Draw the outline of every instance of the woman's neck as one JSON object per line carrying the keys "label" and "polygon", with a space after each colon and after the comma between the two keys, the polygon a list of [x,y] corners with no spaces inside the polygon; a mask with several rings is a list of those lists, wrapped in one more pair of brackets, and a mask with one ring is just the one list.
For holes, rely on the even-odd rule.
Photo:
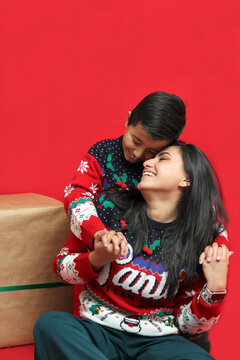
{"label": "woman's neck", "polygon": [[147,213],[150,218],[154,220],[159,222],[166,223],[174,221],[176,219],[178,210],[177,208],[179,198],[178,197],[176,201],[176,195],[171,198],[171,196],[169,199],[169,195],[166,199],[164,196],[160,197],[156,194],[152,194],[142,193],[143,196],[147,204]]}

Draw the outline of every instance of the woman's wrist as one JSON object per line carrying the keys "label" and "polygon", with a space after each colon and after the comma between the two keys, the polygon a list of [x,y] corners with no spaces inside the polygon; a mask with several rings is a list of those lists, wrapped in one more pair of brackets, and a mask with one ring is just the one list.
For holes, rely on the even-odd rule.
{"label": "woman's wrist", "polygon": [[221,292],[226,290],[226,282],[224,281],[220,282],[222,283],[218,282],[220,283],[214,282],[207,282],[207,284],[206,285],[209,290],[213,292]]}
{"label": "woman's wrist", "polygon": [[93,252],[90,252],[89,257],[89,261],[94,271],[96,271],[96,272],[104,266],[104,264],[100,261],[99,263],[98,257],[97,259],[95,251],[91,251]]}
{"label": "woman's wrist", "polygon": [[200,292],[197,298],[197,302],[199,303],[200,296],[207,304],[214,304],[219,302],[223,300],[226,294],[226,290],[217,290],[212,291],[208,288],[207,283],[206,283]]}

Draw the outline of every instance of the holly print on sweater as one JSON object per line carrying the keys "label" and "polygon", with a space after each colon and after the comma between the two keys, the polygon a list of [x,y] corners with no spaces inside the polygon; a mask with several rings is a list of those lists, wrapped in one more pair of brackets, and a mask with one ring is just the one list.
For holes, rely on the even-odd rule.
{"label": "holly print on sweater", "polygon": [[[185,288],[182,284],[184,276],[184,268],[179,275],[179,289],[173,301],[166,300],[168,288],[166,284],[168,265],[163,263],[162,254],[161,239],[166,228],[170,224],[163,224],[148,218],[151,230],[144,245],[153,250],[150,254],[143,250],[138,256],[133,257],[134,237],[130,230],[121,229],[128,241],[128,254],[126,258],[122,257],[111,263],[105,265],[99,272],[94,272],[89,261],[89,248],[73,235],[55,259],[54,264],[54,270],[57,276],[68,283],[75,284],[77,289],[78,284],[85,283],[85,289],[78,297],[78,305],[75,310],[75,315],[86,318],[117,329],[147,336],[158,336],[182,333],[195,334],[209,330],[218,320],[221,310],[222,302],[209,305],[203,301],[201,297],[197,300],[200,291],[206,281],[203,275],[199,275],[194,282],[191,289]],[[119,209],[104,194],[98,197],[95,202],[99,217],[104,223],[107,228],[119,231],[123,226],[123,217]],[[228,241],[222,233],[215,241],[228,245]]]}
{"label": "holly print on sweater", "polygon": [[93,201],[97,194],[104,189],[119,186],[123,188],[132,187],[136,186],[140,180],[143,168],[142,163],[133,164],[127,161],[124,156],[122,144],[123,135],[117,139],[109,139],[101,141],[92,146],[88,153],[81,160],[79,166],[71,184],[67,185],[64,191],[64,204],[67,214],[71,231],[80,239],[84,241],[91,249],[93,237],[96,232],[105,228],[105,226],[99,218],[96,211]]}

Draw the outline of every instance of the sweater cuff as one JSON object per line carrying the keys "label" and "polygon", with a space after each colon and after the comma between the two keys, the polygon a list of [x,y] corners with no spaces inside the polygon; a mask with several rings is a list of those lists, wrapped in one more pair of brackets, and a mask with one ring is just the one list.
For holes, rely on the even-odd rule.
{"label": "sweater cuff", "polygon": [[84,228],[82,225],[82,230],[81,237],[84,243],[92,250],[94,249],[94,244],[93,242],[95,233],[101,230],[103,230],[107,228],[97,216],[94,220],[94,222],[90,221],[85,221],[84,224]]}
{"label": "sweater cuff", "polygon": [[192,301],[192,309],[193,309],[196,316],[200,319],[203,317],[207,319],[211,319],[213,317],[217,317],[220,315],[223,303],[224,300],[217,302],[213,304],[207,304],[202,298],[199,294],[197,295],[195,295]]}

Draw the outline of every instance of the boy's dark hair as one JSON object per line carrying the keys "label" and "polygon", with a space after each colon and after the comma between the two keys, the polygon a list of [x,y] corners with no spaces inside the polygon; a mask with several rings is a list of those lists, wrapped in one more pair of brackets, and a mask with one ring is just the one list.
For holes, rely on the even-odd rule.
{"label": "boy's dark hair", "polygon": [[132,110],[128,125],[136,126],[140,122],[145,129],[151,136],[154,139],[167,139],[171,141],[175,140],[179,137],[183,130],[186,122],[186,111],[184,102],[181,98],[173,94],[166,93],[166,92],[159,91],[149,94]]}

